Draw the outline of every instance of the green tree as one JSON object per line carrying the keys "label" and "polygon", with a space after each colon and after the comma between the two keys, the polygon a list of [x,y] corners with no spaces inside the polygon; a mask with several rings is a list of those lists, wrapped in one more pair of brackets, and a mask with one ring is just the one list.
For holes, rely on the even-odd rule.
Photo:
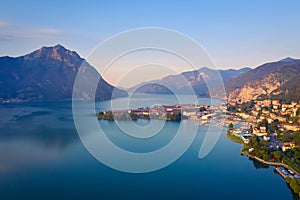
{"label": "green tree", "polygon": [[278,128],[279,121],[277,120],[279,119],[275,119],[268,127],[269,127],[269,131],[272,132],[277,132]]}
{"label": "green tree", "polygon": [[253,136],[250,140],[249,142],[249,146],[255,148],[255,149],[259,149],[260,147],[259,138],[257,136]]}
{"label": "green tree", "polygon": [[295,193],[299,193],[300,191],[300,185],[299,185],[297,180],[295,179],[293,179],[290,181],[290,185],[291,187]]}
{"label": "green tree", "polygon": [[270,142],[263,140],[259,142],[261,143],[260,144],[262,145],[266,145]]}
{"label": "green tree", "polygon": [[268,160],[269,158],[268,154],[266,153],[268,152],[264,152],[262,156],[263,161],[264,160]]}
{"label": "green tree", "polygon": [[231,130],[233,129],[233,124],[231,122],[228,126],[228,129]]}
{"label": "green tree", "polygon": [[293,135],[293,140],[296,145],[300,145],[300,131],[295,131]]}
{"label": "green tree", "polygon": [[266,119],[263,119],[262,121],[258,123],[258,127],[266,127],[268,130],[268,123]]}
{"label": "green tree", "polygon": [[274,152],[272,153],[274,157],[277,161],[280,161],[281,157],[281,154],[278,152]]}
{"label": "green tree", "polygon": [[259,110],[258,112],[258,116],[259,118],[262,114],[262,110]]}
{"label": "green tree", "polygon": [[282,136],[282,141],[285,142],[289,142],[291,138],[290,137],[290,133],[288,132],[284,132]]}
{"label": "green tree", "polygon": [[296,112],[296,115],[299,116],[300,114],[300,108],[298,108]]}
{"label": "green tree", "polygon": [[293,154],[292,154],[295,161],[298,163],[300,162],[300,149],[296,147],[297,148],[293,148],[292,150]]}
{"label": "green tree", "polygon": [[288,157],[290,158],[293,157],[293,151],[290,149],[287,150],[283,153]]}

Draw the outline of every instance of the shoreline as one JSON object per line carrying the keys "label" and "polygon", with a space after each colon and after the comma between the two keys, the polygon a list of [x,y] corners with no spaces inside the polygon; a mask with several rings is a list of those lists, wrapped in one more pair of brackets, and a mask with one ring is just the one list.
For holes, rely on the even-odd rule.
{"label": "shoreline", "polygon": [[[287,164],[284,163],[267,161],[243,151],[242,148],[240,150],[241,154],[248,157],[249,158],[251,158],[259,162],[268,166],[272,166],[275,167],[275,172],[277,172],[285,181],[288,186],[295,195],[299,195],[297,196],[300,197],[300,193],[296,192],[294,186],[291,185],[291,180],[299,181],[300,173],[298,172],[292,167]],[[236,143],[242,144],[243,148],[245,144],[246,143],[242,142],[236,141],[229,136],[233,136],[229,132],[227,135],[227,138]],[[282,167],[290,171],[292,171],[295,177],[292,177],[284,172],[279,168]]]}
{"label": "shoreline", "polygon": [[[242,152],[242,147],[240,151],[241,153],[241,154],[256,160],[266,165],[278,167],[283,167],[290,170],[294,172],[295,174],[300,176],[300,173],[295,170],[295,169],[288,165],[284,163],[276,162],[267,161],[257,157],[257,156],[252,155],[243,151]],[[237,141],[230,137],[231,136],[233,135],[229,133],[227,136],[227,138],[236,143],[238,143],[244,146],[244,143],[239,141]]]}
{"label": "shoreline", "polygon": [[228,139],[229,139],[234,142],[244,145],[244,142],[238,137],[234,135],[228,130],[227,131],[227,135],[226,135]]}
{"label": "shoreline", "polygon": [[297,171],[290,166],[284,163],[274,162],[266,161],[262,159],[255,156],[249,154],[245,152],[241,151],[241,155],[242,154],[246,156],[254,159],[266,165],[278,167],[283,167],[294,172],[296,176],[297,175],[300,175]]}
{"label": "shoreline", "polygon": [[[300,176],[300,172],[297,171],[293,168],[287,164],[278,162],[267,161],[260,158],[256,156],[250,154],[242,150],[243,148],[241,148],[240,153],[248,157],[252,158],[264,164],[271,166],[278,166],[286,168],[294,172],[295,174]],[[244,147],[245,143],[241,140],[237,138],[228,130],[227,134],[227,138],[236,143],[238,143],[242,145]]]}

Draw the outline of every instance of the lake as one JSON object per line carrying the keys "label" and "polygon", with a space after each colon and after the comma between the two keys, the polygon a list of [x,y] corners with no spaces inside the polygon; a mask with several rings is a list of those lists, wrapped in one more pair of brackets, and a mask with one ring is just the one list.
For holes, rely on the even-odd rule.
{"label": "lake", "polygon": [[[222,130],[220,137],[213,149],[208,155],[200,160],[198,153],[206,134],[214,134],[207,131],[208,126],[199,126],[196,121],[185,121],[183,127],[198,127],[197,133],[191,145],[180,158],[164,168],[148,173],[126,173],[111,168],[103,164],[93,157],[81,142],[75,128],[72,112],[72,105],[70,101],[50,102],[44,102],[9,104],[0,105],[0,199],[110,199],[274,199],[296,199],[281,176],[276,174],[273,167],[267,167],[240,154],[241,145],[233,142],[226,138],[226,129]],[[102,121],[98,123],[106,130],[108,138],[122,149],[139,153],[154,151],[161,148],[174,138],[181,122],[166,122],[160,133],[152,137],[150,142],[139,138],[133,138],[123,133],[114,121]],[[134,95],[129,104],[131,108],[150,106],[156,104],[175,104],[179,102],[173,96],[163,95]],[[96,102],[96,110],[111,109],[109,101]],[[128,102],[126,98],[113,100],[115,105],[120,109]],[[218,100],[198,99],[197,103],[208,104],[220,103]],[[95,119],[95,113],[86,113],[84,105],[81,112],[86,114],[86,119]],[[143,120],[137,120],[137,126],[148,126],[150,122]],[[186,96],[183,103],[194,103]],[[159,122],[152,120],[153,125]]]}

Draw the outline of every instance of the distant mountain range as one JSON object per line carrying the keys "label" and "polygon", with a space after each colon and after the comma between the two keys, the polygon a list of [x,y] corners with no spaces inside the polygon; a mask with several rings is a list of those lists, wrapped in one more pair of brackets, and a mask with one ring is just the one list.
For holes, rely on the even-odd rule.
{"label": "distant mountain range", "polygon": [[233,79],[226,82],[225,85],[228,97],[228,101],[240,101],[245,102],[254,99],[275,99],[282,100],[283,102],[300,101],[300,59],[286,58],[279,61],[264,64],[237,77]]}
{"label": "distant mountain range", "polygon": [[251,68],[244,68],[237,70],[230,69],[228,70],[215,70],[204,67],[197,70],[185,72],[177,75],[173,75],[167,76],[161,79],[143,83],[137,85],[133,87],[128,90],[130,92],[140,93],[157,94],[170,94],[173,92],[177,94],[190,94],[192,88],[196,95],[203,96],[208,96],[208,85],[211,87],[217,86],[220,82],[220,75],[224,82],[232,79],[241,75],[242,74],[251,70]]}
{"label": "distant mountain range", "polygon": [[[96,99],[103,100],[112,98],[113,89],[115,97],[127,96],[127,92],[116,88],[106,82],[97,72],[97,71],[75,52],[67,49],[60,45],[57,45],[53,47],[44,47],[27,55],[14,58],[12,57],[0,57],[0,101],[24,101],[47,100],[56,100],[71,99],[72,97],[73,86],[75,78],[83,62],[87,82],[85,82],[87,88],[93,84],[96,84],[92,81],[95,80],[100,79],[97,86]],[[91,75],[94,77],[87,77]],[[87,95],[85,98],[89,98]]]}
{"label": "distant mountain range", "polygon": [[[70,51],[60,45],[52,47],[44,47],[24,56],[16,57],[0,57],[0,102],[26,101],[47,100],[63,100],[72,98],[73,87],[76,75],[80,72],[84,81],[83,91],[79,90],[75,91],[78,97],[87,99],[91,99],[91,89],[97,80],[99,80],[95,95],[96,99],[103,100],[120,97],[124,97],[128,95],[126,91],[116,88],[105,81],[98,73],[95,68],[90,65],[74,51]],[[227,95],[229,101],[239,101],[244,102],[256,99],[278,99],[284,102],[296,101],[300,101],[300,59],[294,59],[289,57],[279,61],[264,64],[254,69],[248,68],[243,68],[239,70],[214,70],[207,68],[202,68],[198,70],[184,72],[180,74],[167,76],[161,79],[140,84],[126,90],[132,92],[154,94],[169,94],[173,92],[177,94],[190,94],[191,87],[197,95],[205,97],[209,96],[222,98]],[[221,93],[218,80],[220,75],[224,83],[227,94]],[[209,92],[207,84],[210,88]]]}
{"label": "distant mountain range", "polygon": [[[157,94],[169,94],[175,91],[178,94],[186,94],[189,88],[193,88],[193,89],[197,95],[205,97],[212,96],[210,97],[224,98],[227,94],[227,101],[238,101],[245,102],[257,99],[277,99],[283,102],[300,101],[300,59],[296,59],[288,57],[278,61],[264,64],[254,69],[248,68],[243,68],[239,70],[218,70],[218,71],[207,68],[202,68],[198,70],[186,72],[177,75],[167,76],[161,79],[143,83],[129,89],[129,92]],[[217,80],[218,73],[220,74],[224,82],[226,93],[220,91],[220,84]],[[211,87],[209,92],[206,83]]]}

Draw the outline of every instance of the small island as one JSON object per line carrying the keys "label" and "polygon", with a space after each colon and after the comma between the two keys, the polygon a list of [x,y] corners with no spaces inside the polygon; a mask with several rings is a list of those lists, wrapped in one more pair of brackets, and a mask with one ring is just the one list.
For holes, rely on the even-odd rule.
{"label": "small island", "polygon": [[154,119],[170,121],[180,121],[184,119],[195,120],[201,120],[204,124],[214,118],[214,120],[218,118],[222,119],[223,113],[224,115],[226,111],[226,107],[224,104],[220,105],[215,105],[211,106],[207,105],[185,104],[177,104],[173,105],[156,105],[150,108],[149,107],[133,109],[115,110],[99,111],[97,114],[97,118],[100,120],[127,120],[148,119],[146,120]]}

